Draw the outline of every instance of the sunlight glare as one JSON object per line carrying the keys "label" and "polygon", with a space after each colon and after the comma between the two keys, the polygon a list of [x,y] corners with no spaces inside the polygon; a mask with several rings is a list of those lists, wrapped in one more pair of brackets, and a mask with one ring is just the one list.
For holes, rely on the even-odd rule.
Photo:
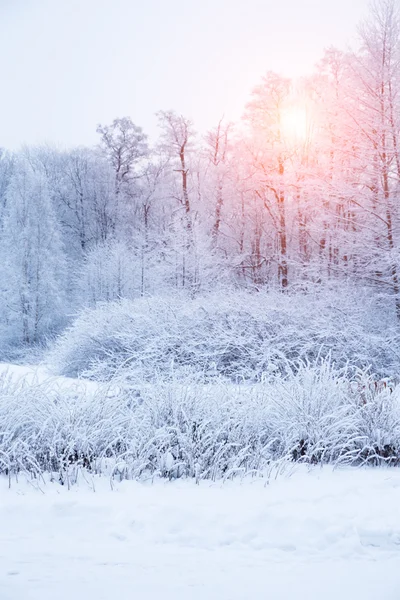
{"label": "sunlight glare", "polygon": [[289,141],[302,142],[307,141],[309,130],[309,125],[307,112],[304,107],[296,106],[292,106],[283,110],[281,116],[281,131],[284,138]]}

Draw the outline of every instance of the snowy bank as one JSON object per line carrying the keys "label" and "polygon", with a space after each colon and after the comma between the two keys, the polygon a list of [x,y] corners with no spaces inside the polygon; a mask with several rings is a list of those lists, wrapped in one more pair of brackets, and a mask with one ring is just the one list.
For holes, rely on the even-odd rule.
{"label": "snowy bank", "polygon": [[0,596],[2,600],[52,600],[120,599],[163,600],[241,600],[269,598],[283,600],[357,600],[398,600],[400,589],[400,473],[393,469],[338,470],[313,468],[310,472],[298,467],[290,478],[280,478],[266,486],[258,479],[241,485],[237,481],[218,484],[185,481],[148,484],[124,481],[111,490],[106,479],[94,477],[89,483],[83,480],[70,491],[60,485],[47,483],[44,494],[22,480],[8,491],[6,479],[0,479],[0,503],[2,518],[0,534]]}

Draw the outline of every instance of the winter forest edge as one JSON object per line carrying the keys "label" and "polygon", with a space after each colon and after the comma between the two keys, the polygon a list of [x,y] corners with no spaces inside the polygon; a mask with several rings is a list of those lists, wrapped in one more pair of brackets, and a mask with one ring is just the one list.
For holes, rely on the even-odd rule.
{"label": "winter forest edge", "polygon": [[[0,337],[3,361],[17,362],[44,361],[56,375],[89,378],[106,385],[94,397],[63,390],[53,392],[39,382],[33,391],[2,378],[0,426],[0,471],[60,472],[64,482],[73,482],[77,465],[126,478],[140,478],[144,473],[212,479],[269,468],[284,469],[288,461],[398,464],[400,457],[400,414],[398,376],[400,365],[400,14],[394,1],[382,0],[359,27],[359,48],[353,52],[328,48],[311,76],[295,82],[269,71],[252,93],[240,124],[222,120],[204,135],[198,135],[191,120],[173,111],[158,112],[160,136],[152,145],[143,131],[128,116],[98,127],[98,147],[63,150],[50,146],[26,147],[15,153],[0,149]],[[23,404],[29,426],[18,430]]]}

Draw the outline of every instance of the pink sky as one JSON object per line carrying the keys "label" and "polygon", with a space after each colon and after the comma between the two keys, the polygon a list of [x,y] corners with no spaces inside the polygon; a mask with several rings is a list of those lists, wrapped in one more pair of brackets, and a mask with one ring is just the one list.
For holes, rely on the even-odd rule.
{"label": "pink sky", "polygon": [[97,140],[96,124],[109,122],[115,117],[128,115],[151,135],[156,132],[155,111],[173,108],[193,119],[200,131],[210,127],[224,114],[231,119],[238,118],[252,88],[268,69],[295,76],[309,73],[326,46],[335,45],[344,48],[356,29],[356,24],[366,12],[369,0],[53,0],[0,0],[0,54],[2,85],[0,100],[0,145],[15,149],[24,143],[54,142],[68,145],[91,144]]}

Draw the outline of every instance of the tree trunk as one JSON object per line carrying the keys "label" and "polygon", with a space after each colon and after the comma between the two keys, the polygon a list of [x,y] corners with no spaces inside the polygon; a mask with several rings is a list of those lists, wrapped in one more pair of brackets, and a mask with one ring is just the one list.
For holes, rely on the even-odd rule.
{"label": "tree trunk", "polygon": [[279,162],[280,185],[278,202],[279,228],[278,234],[279,244],[279,252],[280,252],[278,268],[278,280],[281,287],[284,291],[288,286],[288,275],[287,252],[287,236],[286,225],[285,202],[285,196],[283,179],[284,173],[284,166],[283,161],[280,157]]}

